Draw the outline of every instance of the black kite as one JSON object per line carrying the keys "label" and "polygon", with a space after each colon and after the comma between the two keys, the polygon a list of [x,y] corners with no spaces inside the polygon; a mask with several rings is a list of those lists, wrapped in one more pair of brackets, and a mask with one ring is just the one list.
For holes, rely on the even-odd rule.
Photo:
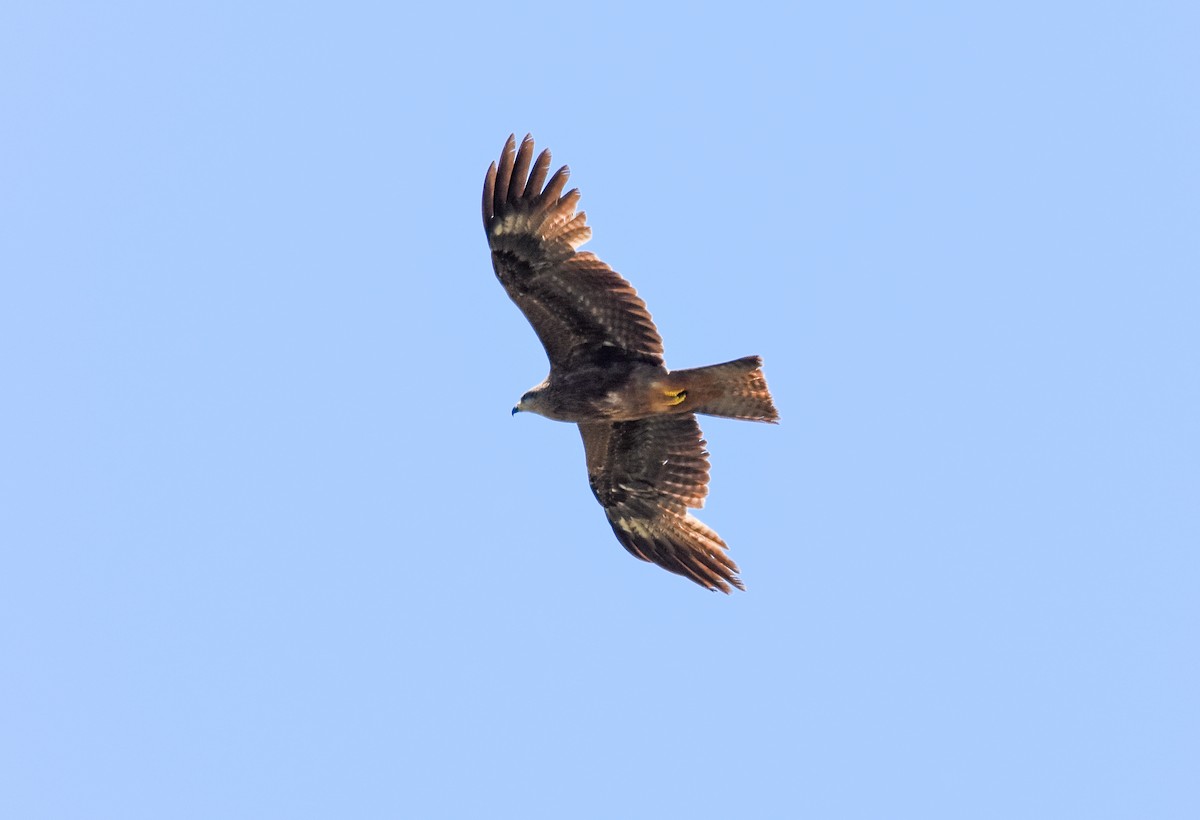
{"label": "black kite", "polygon": [[713,590],[745,589],[720,537],[686,510],[701,507],[707,492],[709,464],[696,414],[770,422],[779,420],[756,355],[703,368],[670,371],[664,366],[662,341],[642,299],[624,278],[591,253],[575,250],[592,236],[583,212],[574,210],[580,196],[578,189],[562,193],[570,171],[565,165],[547,179],[552,155],[545,149],[533,163],[534,143],[527,135],[517,151],[514,136],[508,137],[500,161],[487,169],[482,202],[483,220],[497,277],[531,324],[550,358],[550,375],[525,394],[512,412],[529,411],[557,420],[577,423],[583,439],[590,484],[620,543],[632,554]]}

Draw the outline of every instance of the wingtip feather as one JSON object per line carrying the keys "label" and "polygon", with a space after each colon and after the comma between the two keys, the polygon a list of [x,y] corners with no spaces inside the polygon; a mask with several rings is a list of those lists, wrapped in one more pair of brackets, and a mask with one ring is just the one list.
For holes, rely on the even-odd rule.
{"label": "wingtip feather", "polygon": [[558,202],[559,199],[570,175],[570,171],[569,166],[563,165],[551,176],[540,195],[543,199],[543,207],[548,207]]}
{"label": "wingtip feather", "polygon": [[[570,175],[570,168],[564,165],[549,175],[553,154],[546,148],[534,160],[535,142],[531,134],[525,134],[518,147],[515,134],[510,134],[505,142],[499,161],[491,163],[485,180],[483,214],[485,228],[499,215],[506,213],[519,203],[528,203],[525,207],[533,214],[550,212],[548,223],[540,226],[542,230],[549,229],[549,233],[570,221],[579,196],[578,189],[573,189],[564,196],[562,192]],[[586,236],[581,231],[573,233],[572,238],[580,244],[590,236],[590,230]],[[582,221],[571,225],[572,230],[582,226]]]}
{"label": "wingtip feather", "polygon": [[544,149],[539,155],[535,163],[527,184],[522,195],[523,199],[536,196],[539,192],[547,177],[552,160],[550,149]]}
{"label": "wingtip feather", "polygon": [[643,519],[635,521],[609,518],[619,542],[635,557],[657,565],[708,589],[729,594],[734,588],[745,591],[745,586],[739,575],[740,569],[727,552],[727,545],[715,532],[691,515],[678,517]]}
{"label": "wingtip feather", "polygon": [[527,177],[533,154],[534,144],[531,135],[526,134],[517,153],[507,197],[509,201],[519,199],[523,194]]}
{"label": "wingtip feather", "polygon": [[496,164],[494,161],[490,164],[486,174],[482,198],[482,213],[485,230],[495,213],[494,195],[496,176]]}
{"label": "wingtip feather", "polygon": [[494,203],[496,213],[508,202],[507,197],[516,157],[515,142],[515,134],[510,134],[504,145],[496,175]]}

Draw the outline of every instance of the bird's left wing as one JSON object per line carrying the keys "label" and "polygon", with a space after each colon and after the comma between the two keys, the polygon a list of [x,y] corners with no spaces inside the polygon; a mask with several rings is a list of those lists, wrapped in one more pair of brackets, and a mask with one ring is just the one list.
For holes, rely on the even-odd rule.
{"label": "bird's left wing", "polygon": [[642,361],[662,365],[662,343],[647,308],[630,283],[593,254],[575,250],[592,236],[584,212],[574,210],[580,196],[577,188],[562,194],[570,171],[565,165],[546,180],[552,157],[544,150],[531,165],[535,145],[528,135],[516,151],[514,136],[508,137],[498,166],[493,162],[486,175],[482,201],[483,220],[497,277],[534,329],[545,348],[552,367],[572,366],[588,362]]}
{"label": "bird's left wing", "polygon": [[621,544],[633,555],[688,578],[705,587],[729,593],[732,587],[743,589],[736,563],[728,557],[726,544],[718,534],[688,513],[687,508],[700,508],[707,493],[709,466],[701,431],[694,414],[652,417],[635,421],[579,423],[584,444],[590,485]]}

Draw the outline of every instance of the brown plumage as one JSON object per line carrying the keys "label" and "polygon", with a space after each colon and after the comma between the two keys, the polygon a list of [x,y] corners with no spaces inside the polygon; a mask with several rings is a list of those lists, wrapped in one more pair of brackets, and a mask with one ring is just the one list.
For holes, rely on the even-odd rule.
{"label": "brown plumage", "polygon": [[621,544],[633,555],[715,590],[745,589],[722,538],[686,511],[703,506],[710,466],[695,413],[770,422],[779,420],[757,356],[695,369],[668,371],[664,365],[662,342],[645,304],[629,283],[593,254],[575,250],[592,236],[583,211],[577,211],[578,189],[563,193],[570,170],[565,165],[549,176],[551,154],[546,149],[533,162],[534,142],[526,135],[517,151],[514,136],[508,137],[498,166],[493,162],[486,175],[482,200],[483,219],[497,277],[531,324],[550,358],[550,373],[544,381],[526,393],[512,412],[525,410],[579,425],[585,448],[590,485]]}

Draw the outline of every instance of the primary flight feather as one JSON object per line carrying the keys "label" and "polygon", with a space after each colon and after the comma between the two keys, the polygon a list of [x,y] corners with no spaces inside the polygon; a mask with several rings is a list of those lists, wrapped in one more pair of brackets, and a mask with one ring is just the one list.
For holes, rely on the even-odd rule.
{"label": "primary flight feather", "polygon": [[703,368],[670,371],[664,366],[662,341],[646,307],[630,283],[593,254],[576,250],[592,236],[583,211],[577,211],[578,189],[563,192],[570,172],[565,165],[550,176],[551,154],[545,149],[534,162],[534,142],[528,135],[518,148],[510,135],[498,163],[489,166],[483,190],[483,221],[497,278],[534,328],[548,355],[551,371],[543,382],[525,393],[512,412],[527,411],[578,425],[584,442],[589,482],[620,543],[633,555],[715,590],[745,589],[723,539],[687,511],[702,506],[707,491],[709,464],[696,413],[772,423],[778,419],[757,355]]}

